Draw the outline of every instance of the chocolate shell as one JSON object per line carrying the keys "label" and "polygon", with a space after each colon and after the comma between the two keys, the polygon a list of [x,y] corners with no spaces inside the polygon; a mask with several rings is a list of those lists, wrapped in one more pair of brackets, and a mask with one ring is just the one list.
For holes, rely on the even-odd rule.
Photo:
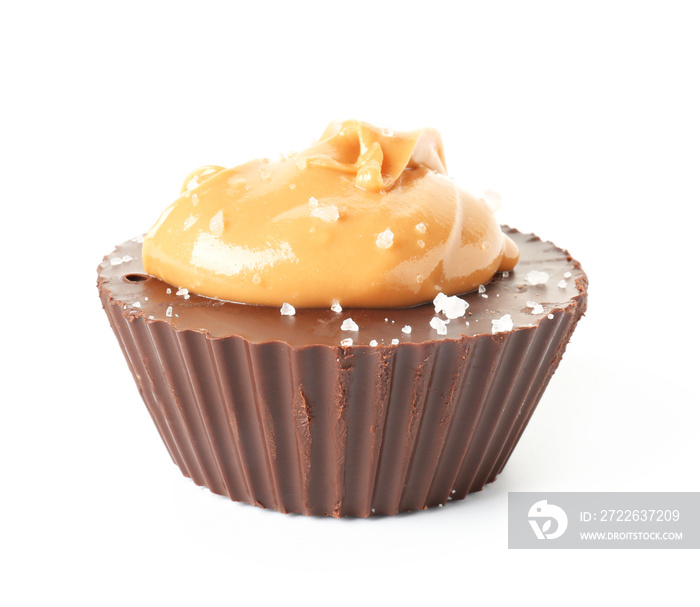
{"label": "chocolate shell", "polygon": [[[442,334],[429,323],[434,316],[446,320],[431,304],[402,309],[297,310],[294,316],[282,316],[279,309],[219,301],[197,296],[144,274],[138,237],[119,246],[98,267],[100,297],[140,393],[175,464],[196,483],[228,498],[286,512],[319,515],[363,517],[423,509],[461,498],[495,480],[509,458],[555,370],[587,302],[587,278],[577,261],[549,242],[505,228],[522,252],[516,271],[496,276],[483,290],[461,296],[470,304],[464,317],[449,320]],[[351,317],[359,331],[341,330],[342,321]]]}

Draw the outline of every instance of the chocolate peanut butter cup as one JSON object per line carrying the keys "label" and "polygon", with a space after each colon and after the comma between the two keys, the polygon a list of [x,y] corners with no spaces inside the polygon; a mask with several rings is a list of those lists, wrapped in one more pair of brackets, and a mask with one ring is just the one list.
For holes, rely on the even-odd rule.
{"label": "chocolate peanut butter cup", "polygon": [[124,243],[102,261],[98,269],[98,286],[102,303],[142,397],[171,456],[184,475],[219,495],[283,512],[358,517],[423,509],[461,498],[495,480],[507,462],[557,366],[587,302],[587,276],[564,249],[504,227],[521,252],[515,270],[497,275],[481,289],[459,296],[468,306],[461,317],[450,318],[431,303],[407,308],[298,309],[281,314],[280,307],[248,305],[202,297],[145,274],[142,263],[140,238]]}

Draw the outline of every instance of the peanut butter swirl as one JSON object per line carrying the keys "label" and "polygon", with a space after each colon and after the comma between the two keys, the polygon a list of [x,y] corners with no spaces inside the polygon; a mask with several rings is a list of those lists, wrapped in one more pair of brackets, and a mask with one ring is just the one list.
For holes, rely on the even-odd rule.
{"label": "peanut butter swirl", "polygon": [[317,143],[307,149],[276,161],[258,159],[228,170],[215,165],[199,168],[186,178],[180,197],[165,211],[143,240],[143,263],[147,272],[173,285],[209,297],[251,304],[319,308],[338,303],[344,307],[406,307],[430,301],[441,291],[448,295],[466,293],[489,281],[496,272],[513,269],[519,257],[516,245],[502,232],[488,204],[462,191],[446,174],[442,142],[436,130],[427,129],[406,133],[391,132],[357,121],[332,122]]}

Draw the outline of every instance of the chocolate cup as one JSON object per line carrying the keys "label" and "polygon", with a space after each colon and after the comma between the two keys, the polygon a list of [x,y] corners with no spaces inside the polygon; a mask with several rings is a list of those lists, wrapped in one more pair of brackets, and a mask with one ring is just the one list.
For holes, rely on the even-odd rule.
{"label": "chocolate cup", "polygon": [[[432,304],[401,310],[298,311],[295,317],[281,317],[278,309],[216,301],[177,293],[177,289],[143,273],[138,241],[126,242],[100,264],[98,284],[102,303],[141,394],[175,464],[196,483],[233,500],[304,515],[366,516],[424,509],[464,497],[496,479],[507,462],[559,361],[587,302],[587,279],[579,264],[564,251],[534,237],[507,230],[522,250],[518,269],[486,286],[488,299],[477,293],[466,294],[471,316],[451,321],[445,336],[426,325],[435,314]],[[490,321],[509,312],[514,320],[514,329],[492,334]],[[548,272],[549,284],[532,286],[522,280],[529,268]],[[354,317],[362,329],[352,333],[339,330],[343,318]],[[526,302],[539,297],[543,310],[535,315]],[[339,343],[350,335],[359,343],[347,347]],[[549,285],[568,275],[566,287]],[[399,332],[404,322],[413,328],[410,334]]]}

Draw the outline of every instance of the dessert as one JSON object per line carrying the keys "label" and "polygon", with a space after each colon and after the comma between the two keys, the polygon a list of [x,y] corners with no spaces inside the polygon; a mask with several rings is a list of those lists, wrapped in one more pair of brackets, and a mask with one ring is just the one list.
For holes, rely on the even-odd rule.
{"label": "dessert", "polygon": [[366,516],[422,509],[465,497],[495,479],[505,465],[559,361],[587,302],[587,278],[579,264],[565,251],[534,236],[498,226],[486,202],[465,194],[445,174],[441,142],[434,130],[395,135],[359,122],[333,124],[315,146],[276,163],[257,161],[229,170],[209,166],[187,178],[183,193],[146,235],[123,243],[99,264],[98,285],[102,302],[142,396],[176,465],[196,483],[232,499],[286,512],[338,516]]}

